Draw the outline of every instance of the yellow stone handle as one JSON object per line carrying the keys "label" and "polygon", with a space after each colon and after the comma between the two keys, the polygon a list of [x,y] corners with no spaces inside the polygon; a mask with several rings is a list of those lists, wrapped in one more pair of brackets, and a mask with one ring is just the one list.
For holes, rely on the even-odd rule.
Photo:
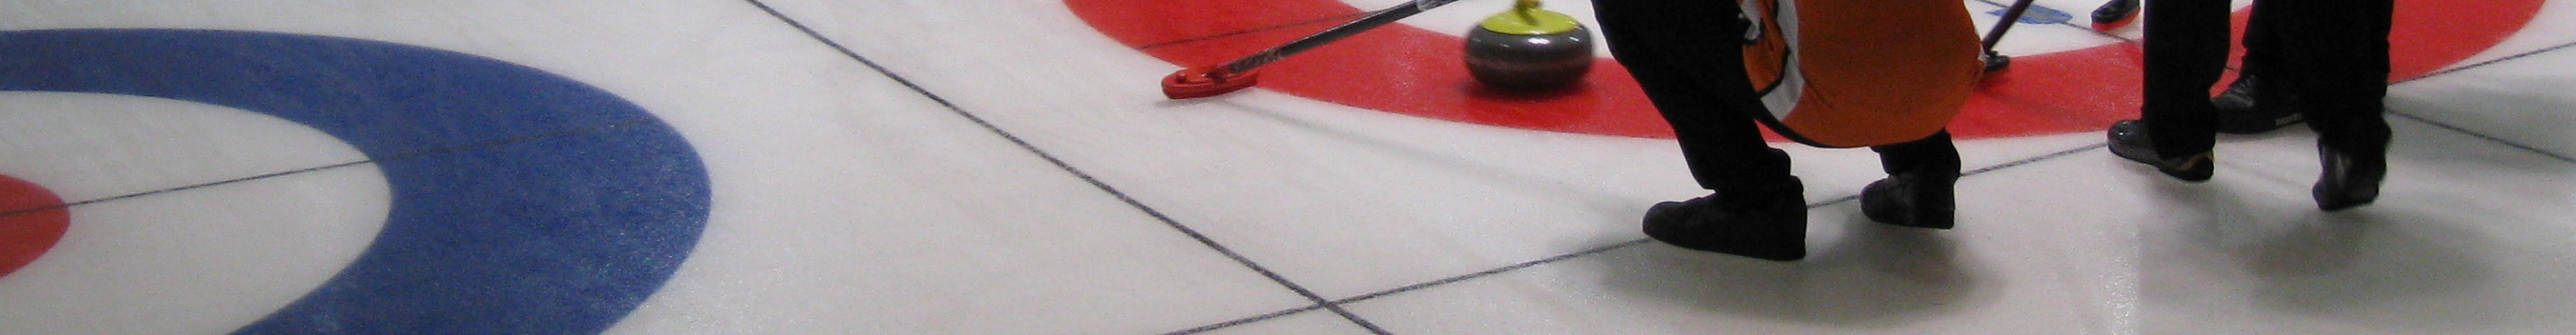
{"label": "yellow stone handle", "polygon": [[1540,0],[1517,0],[1513,11],[1529,25],[1536,26],[1541,24],[1536,13],[1539,9],[1541,5]]}
{"label": "yellow stone handle", "polygon": [[1573,18],[1564,14],[1539,8],[1541,4],[1540,0],[1516,0],[1514,7],[1506,12],[1497,14],[1487,18],[1479,25],[1484,29],[1500,33],[1516,35],[1540,35],[1564,33],[1578,28],[1580,24]]}

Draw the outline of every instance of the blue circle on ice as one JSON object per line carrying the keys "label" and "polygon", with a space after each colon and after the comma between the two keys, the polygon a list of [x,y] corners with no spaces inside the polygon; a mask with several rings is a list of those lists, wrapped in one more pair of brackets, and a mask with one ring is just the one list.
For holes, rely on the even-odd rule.
{"label": "blue circle on ice", "polygon": [[400,333],[404,334],[595,333],[608,328],[659,289],[689,254],[705,225],[710,200],[706,172],[696,153],[675,130],[623,98],[568,78],[493,59],[419,47],[353,39],[260,32],[141,29],[86,29],[0,32],[0,91],[45,91],[119,94],[200,102],[263,113],[318,129],[352,145],[378,164],[394,194],[388,219],[368,250],[319,288],[237,333]]}
{"label": "blue circle on ice", "polygon": [[[2027,9],[2023,16],[2016,21],[2021,24],[2060,24],[2068,22],[2074,17],[2069,13],[2044,6],[2033,5]],[[2008,5],[2006,9],[1999,9],[1987,12],[1988,15],[2002,16],[2009,13]]]}

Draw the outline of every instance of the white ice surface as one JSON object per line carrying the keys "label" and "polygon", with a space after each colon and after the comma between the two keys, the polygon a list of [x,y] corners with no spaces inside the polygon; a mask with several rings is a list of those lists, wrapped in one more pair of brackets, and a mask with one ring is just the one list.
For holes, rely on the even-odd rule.
{"label": "white ice surface", "polygon": [[357,150],[313,128],[260,114],[204,104],[152,98],[96,94],[0,92],[0,171],[45,187],[70,203],[137,194],[143,195],[73,207],[65,236],[36,261],[0,279],[0,334],[188,333],[241,327],[284,306],[318,287],[361,253],[383,225],[392,197],[383,176],[372,164],[349,165],[241,182],[221,183],[240,178],[366,161]]}
{"label": "white ice surface", "polygon": [[[1967,167],[2011,166],[1962,180],[1959,230],[1921,231],[1868,224],[1848,200],[1812,210],[1809,261],[1777,263],[1685,251],[1651,242],[1447,283],[1441,280],[1638,240],[1637,217],[1649,203],[1698,195],[1671,141],[1549,133],[1431,120],[1341,106],[1257,89],[1193,102],[1164,102],[1152,81],[1178,68],[1103,38],[1053,0],[768,0],[765,4],[955,107],[950,109],[743,1],[383,2],[250,1],[196,4],[138,1],[9,3],[5,28],[144,27],[244,29],[353,37],[440,48],[501,59],[582,80],[634,101],[685,134],[706,162],[715,189],[713,214],[696,251],[663,290],[611,330],[617,333],[1162,333],[1248,319],[1214,334],[1361,334],[1369,330],[1325,309],[1247,320],[1314,304],[1122,200],[1124,196],[1328,301],[1364,297],[1341,307],[1392,333],[2312,333],[2541,333],[2565,328],[2576,272],[2568,270],[2576,193],[2563,121],[2576,104],[2555,90],[2573,76],[2565,51],[2521,58],[2392,87],[2397,162],[2381,204],[2343,213],[2318,213],[2305,193],[2316,174],[2311,135],[2302,130],[2222,139],[2217,181],[2180,184],[2099,150],[2099,132],[1960,142]],[[103,134],[61,151],[0,144],[0,167],[76,198],[96,198],[346,162],[353,157],[228,144],[223,136],[293,137],[294,129],[227,135],[138,131],[194,123],[136,118],[80,125]],[[112,226],[95,218],[150,222],[181,214],[250,219],[278,207],[335,208],[302,219],[329,223],[367,215],[367,204],[321,205],[290,196],[317,185],[366,184],[359,166],[76,206],[74,232]],[[1843,200],[1880,175],[1870,151],[1783,147],[1794,154],[1811,203]],[[271,309],[230,306],[229,314],[145,304],[105,304],[108,312],[171,318],[174,332],[213,332]],[[135,166],[125,178],[25,170],[23,161],[74,162],[93,152],[169,155],[184,162]],[[2529,31],[2478,57],[2501,58],[2566,39],[2568,5],[2560,0]],[[45,322],[0,321],[1,333],[87,333],[83,316],[31,313]],[[209,143],[197,152],[114,143],[140,138]],[[0,309],[45,311],[71,304],[6,297]],[[2082,21],[2093,2],[2045,0]],[[1115,195],[1034,153],[1041,152],[1119,192]],[[216,296],[254,301],[268,292]],[[91,251],[68,242],[55,253]]]}

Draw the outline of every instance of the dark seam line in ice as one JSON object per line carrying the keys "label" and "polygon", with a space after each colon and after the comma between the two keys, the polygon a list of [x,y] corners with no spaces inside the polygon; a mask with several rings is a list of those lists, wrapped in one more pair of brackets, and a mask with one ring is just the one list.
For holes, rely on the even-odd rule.
{"label": "dark seam line in ice", "polygon": [[2391,112],[2388,114],[2477,138],[2551,158],[2566,163],[2576,164],[2576,158],[2517,143],[2466,129],[2456,126],[2431,120],[2415,115],[2404,113]]}
{"label": "dark seam line in ice", "polygon": [[1962,177],[1973,176],[2004,169],[2026,165],[2089,151],[2099,149],[2108,148],[2108,142],[2089,145],[2055,152],[2035,157],[1962,172]]}
{"label": "dark seam line in ice", "polygon": [[[2499,144],[2538,154],[2564,162],[2576,163],[2576,158],[2518,143],[2446,123],[2436,121],[2417,115],[2392,111],[2388,114]],[[2396,82],[2390,85],[2404,84],[2418,80],[2461,72],[2507,61],[2523,59],[2531,56],[2563,50],[2572,47],[2576,47],[2576,43],[2568,43],[2487,61],[2451,68]]]}
{"label": "dark seam line in ice", "polygon": [[[1567,254],[1560,255],[1477,272],[1469,274],[1451,277],[1343,299],[1335,302],[1345,304],[1372,299],[1389,295],[1414,291],[1436,286],[1455,283],[1535,266],[1604,252],[1636,245],[1647,244],[1653,240],[1641,238],[1620,243]],[[1808,207],[1815,208],[1816,204]],[[1838,200],[1827,203],[1840,202]]]}
{"label": "dark seam line in ice", "polygon": [[288,175],[337,168],[375,162],[371,160],[358,161],[258,175],[234,179],[149,191],[74,202],[56,205],[8,211],[4,213],[0,213],[0,217],[5,217],[38,212],[61,209],[90,204],[172,192],[182,191]]}
{"label": "dark seam line in ice", "polygon": [[1373,12],[1356,13],[1306,20],[1264,27],[1197,37],[1186,38],[1178,40],[1148,44],[1135,47],[1135,49],[1144,50],[1216,39],[1293,27],[1353,18],[1369,14]]}
{"label": "dark seam line in ice", "polygon": [[2438,71],[2392,83],[2391,85],[2401,84],[2476,68],[2511,60],[2516,60],[2536,55],[2560,50],[2572,47],[2576,47],[2576,43],[2568,43],[2496,59]]}
{"label": "dark seam line in ice", "polygon": [[[1427,282],[1331,301],[1334,306],[1349,304],[1395,294],[1408,292],[1475,279],[1550,263],[1567,260],[1650,243],[1652,238],[1641,238],[1610,245],[1511,265]],[[1962,172],[1962,178],[2064,157],[2079,153],[2106,148],[2108,144],[2104,143],[2063,150],[2035,157]],[[1195,334],[1238,325],[1253,323],[1320,308],[1322,306],[1308,306],[1239,319],[1168,333],[1163,335],[1184,335]],[[1807,205],[1808,210],[1858,200],[1860,195],[1855,194]]]}
{"label": "dark seam line in ice", "polygon": [[1386,331],[1276,273],[1151,207],[1043,150],[905,78],[863,56],[757,0],[745,0],[749,3],[801,31],[810,37],[833,48],[847,57],[857,61],[922,95],[931,99],[964,118],[1032,153],[1087,183],[1107,193],[1217,252],[1302,296],[1311,301],[1376,334],[1388,334]]}
{"label": "dark seam line in ice", "polygon": [[0,213],[0,217],[4,217],[124,199],[224,185],[365,164],[405,160],[419,157],[482,149],[597,132],[627,126],[655,122],[650,119],[639,119],[599,126],[556,131],[483,142],[395,154],[382,158],[362,160],[258,175],[233,179],[120,195],[50,206],[15,210]]}
{"label": "dark seam line in ice", "polygon": [[1235,326],[1268,320],[1322,308],[1322,305],[1310,305],[1305,307],[1280,311],[1247,318],[1239,319],[1183,330],[1166,333],[1161,335],[1186,335],[1197,334]]}

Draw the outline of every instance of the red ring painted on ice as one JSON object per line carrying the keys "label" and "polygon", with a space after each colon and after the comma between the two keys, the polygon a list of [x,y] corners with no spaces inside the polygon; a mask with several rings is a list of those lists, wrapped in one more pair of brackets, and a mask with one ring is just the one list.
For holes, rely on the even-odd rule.
{"label": "red ring painted on ice", "polygon": [[5,175],[0,175],[0,277],[4,277],[30,263],[42,255],[60,240],[67,230],[69,221],[68,210],[61,208],[62,203],[59,197],[38,185]]}
{"label": "red ring painted on ice", "polygon": [[[1264,67],[1260,87],[1297,96],[1368,109],[1446,120],[1538,130],[1665,139],[1673,136],[1622,66],[1602,57],[1581,86],[1548,96],[1517,96],[1485,90],[1471,80],[1463,64],[1463,38],[1405,25],[1393,25],[1353,36]],[[2011,137],[2099,131],[2113,121],[2135,117],[2139,104],[2141,48],[2131,43],[2117,43],[2077,50],[2015,57],[2013,69],[1986,81],[1948,129],[1961,138]],[[1335,0],[1197,1],[1171,0],[1065,0],[1073,12],[1106,35],[1163,60],[1186,66],[1222,63],[1323,29],[1363,10]],[[2535,16],[2544,0],[2441,1],[2437,0],[2397,0],[2391,42],[2391,79],[2413,79],[2477,54],[2511,36]],[[1294,24],[1294,29],[1265,30],[1180,43],[1171,42]],[[2240,34],[2247,16],[2241,11],[2233,18]],[[1133,84],[1150,85],[1156,78],[1139,78]]]}

